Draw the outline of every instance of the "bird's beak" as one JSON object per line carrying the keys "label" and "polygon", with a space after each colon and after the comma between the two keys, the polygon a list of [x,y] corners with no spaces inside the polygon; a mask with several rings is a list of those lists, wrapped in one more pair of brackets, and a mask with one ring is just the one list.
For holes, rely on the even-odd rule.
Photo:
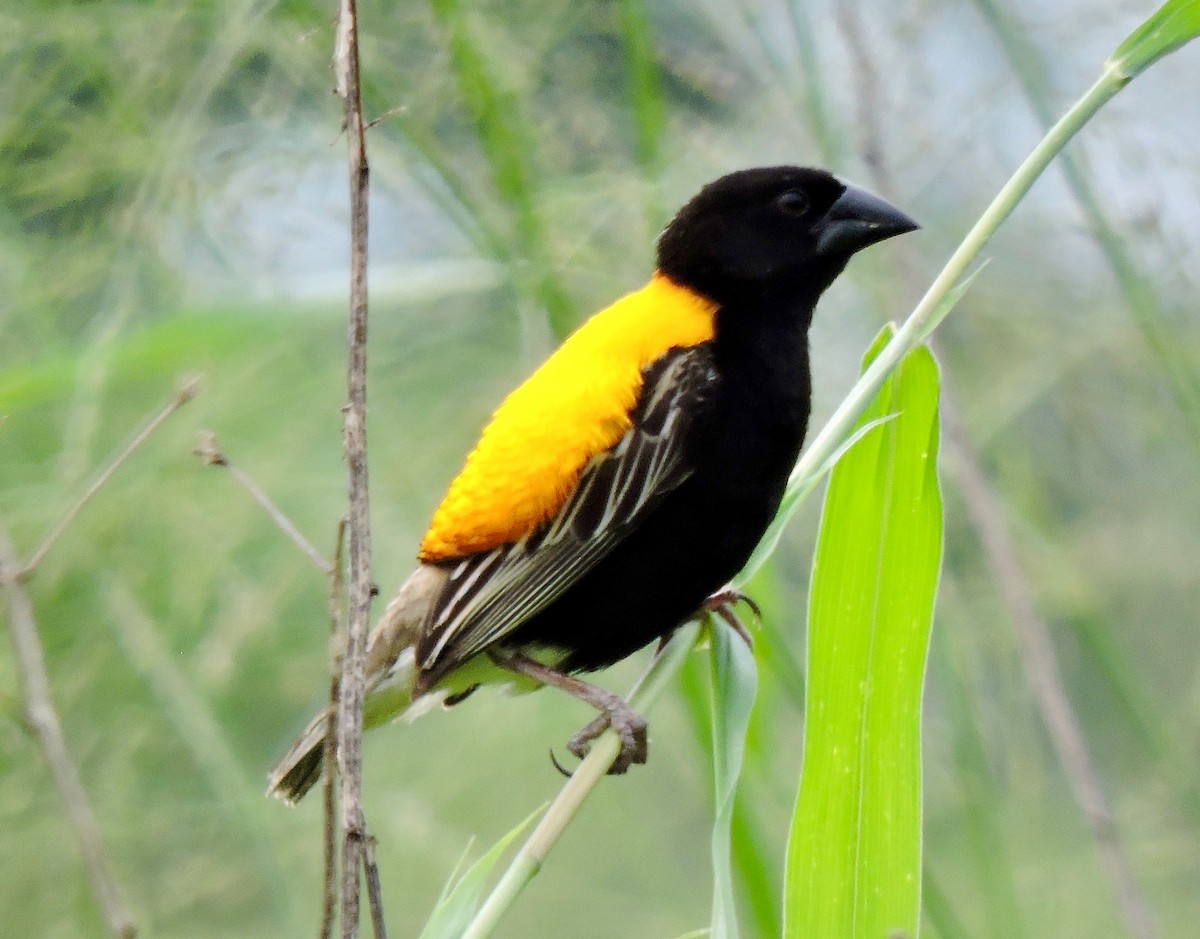
{"label": "bird's beak", "polygon": [[817,225],[817,253],[824,256],[848,256],[877,242],[918,229],[919,225],[910,217],[883,199],[864,190],[849,185]]}

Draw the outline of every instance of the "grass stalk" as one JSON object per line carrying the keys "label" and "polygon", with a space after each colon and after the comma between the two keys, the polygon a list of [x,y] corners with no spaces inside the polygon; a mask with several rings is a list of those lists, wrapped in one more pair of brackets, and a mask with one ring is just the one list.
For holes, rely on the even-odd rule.
{"label": "grass stalk", "polygon": [[516,219],[513,235],[518,245],[504,258],[524,295],[533,295],[544,312],[552,333],[561,340],[574,325],[574,312],[569,296],[554,271],[546,232],[538,211],[535,170],[529,166],[534,149],[530,122],[523,117],[515,95],[492,76],[485,44],[480,41],[460,0],[432,0],[433,14],[447,32],[450,55],[459,89],[478,131],[480,145],[490,167],[495,190],[513,207]]}
{"label": "grass stalk", "polygon": [[[904,323],[851,389],[802,454],[789,479],[788,494],[809,487],[835,455],[872,398],[903,357],[925,339],[952,308],[961,295],[960,283],[990,238],[1010,214],[1053,159],[1104,104],[1131,80],[1110,67],[1032,150],[964,238]],[[776,517],[762,542],[772,546],[800,503],[796,501]]]}
{"label": "grass stalk", "polygon": [[[1164,378],[1183,418],[1192,448],[1200,455],[1200,378],[1184,347],[1174,340],[1166,310],[1150,278],[1144,274],[1107,215],[1080,162],[1070,153],[1064,153],[1060,161],[1060,169],[1085,218],[1088,228],[1110,269],[1120,292]],[[1044,127],[1050,125],[1053,118],[1044,76],[1045,70],[1038,51],[1017,28],[994,0],[973,0],[996,36],[1031,108]]]}
{"label": "grass stalk", "polygon": [[[541,869],[546,857],[577,813],[583,802],[609,769],[619,752],[620,740],[616,733],[609,730],[595,741],[589,754],[579,765],[495,886],[464,933],[461,939],[485,939],[492,934],[504,915],[525,887]],[[678,629],[656,656],[647,671],[627,698],[629,706],[642,714],[653,704],[676,675],[695,644],[698,625],[693,623]]]}

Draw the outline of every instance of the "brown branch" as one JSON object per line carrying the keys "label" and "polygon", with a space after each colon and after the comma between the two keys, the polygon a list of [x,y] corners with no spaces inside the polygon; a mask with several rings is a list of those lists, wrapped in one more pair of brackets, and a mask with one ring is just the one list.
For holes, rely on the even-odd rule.
{"label": "brown branch", "polygon": [[191,376],[184,380],[179,389],[172,398],[135,436],[125,448],[95,479],[70,507],[45,537],[26,563],[14,573],[17,580],[26,580],[40,564],[48,552],[88,503],[107,483],[115,473],[133,454],[172,414],[198,394],[201,380],[199,376]]}
{"label": "brown branch", "polygon": [[1104,869],[1112,883],[1127,932],[1141,939],[1152,939],[1158,935],[1152,910],[1141,891],[1132,864],[1120,836],[1081,725],[1074,712],[1064,683],[1047,622],[1037,612],[1033,591],[1021,567],[1015,542],[1004,519],[1003,508],[972,448],[962,440],[962,429],[953,410],[942,409],[948,439],[957,441],[950,449],[955,464],[956,478],[968,512],[983,545],[986,560],[1014,624],[1018,646],[1030,686],[1074,799],[1089,823]]}
{"label": "brown branch", "polygon": [[350,588],[348,628],[341,674],[338,714],[338,754],[342,779],[341,798],[343,838],[341,914],[342,939],[354,939],[358,936],[360,873],[367,833],[362,804],[361,742],[365,693],[365,650],[372,593],[366,424],[367,261],[368,233],[368,171],[360,80],[357,12],[355,0],[339,0],[334,66],[337,92],[344,100],[344,128],[348,136],[351,231],[350,307],[348,329],[348,402],[344,412],[345,453],[349,473],[349,552]]}
{"label": "brown branch", "polygon": [[[947,446],[946,450],[971,522],[980,537],[986,561],[1015,628],[1019,652],[1040,713],[1073,796],[1089,824],[1105,870],[1113,886],[1127,932],[1138,939],[1154,939],[1158,934],[1151,908],[1140,890],[1133,867],[1115,824],[1082,727],[1071,706],[1047,623],[1037,612],[1033,589],[1021,566],[1016,542],[1005,520],[1002,503],[982,467],[977,451],[966,437],[944,378],[941,408]],[[857,76],[864,158],[874,183],[886,197],[892,193],[891,177],[882,140],[880,116],[884,112],[879,78],[854,5],[846,0],[838,0],[838,20],[853,61],[852,72]],[[904,279],[915,282],[916,268],[908,245],[898,245]]]}
{"label": "brown branch", "polygon": [[383,915],[381,888],[378,867],[376,861],[376,842],[374,838],[368,835],[363,845],[363,856],[364,874],[366,882],[369,906],[373,927],[374,939],[387,939],[386,926]]}
{"label": "brown branch", "polygon": [[[31,563],[21,567],[6,529],[0,523],[0,583],[9,597],[9,623],[18,675],[23,691],[25,720],[38,739],[80,850],[93,892],[101,908],[109,934],[118,939],[132,939],[136,934],[136,926],[122,899],[105,852],[96,818],[76,767],[67,748],[62,726],[53,703],[43,650],[31,604],[20,578],[35,565]],[[102,478],[88,491],[93,493],[104,483]]]}
{"label": "brown branch", "polygon": [[338,784],[337,761],[338,705],[340,694],[340,673],[341,657],[337,646],[345,635],[346,604],[344,570],[344,552],[347,522],[344,517],[338,523],[330,589],[330,653],[329,704],[327,710],[324,756],[325,776],[323,813],[324,817],[324,895],[320,939],[332,939],[338,895],[337,840],[339,829],[337,815],[337,790]]}
{"label": "brown branch", "polygon": [[237,483],[242,486],[275,523],[280,530],[326,575],[331,575],[332,566],[313,544],[305,538],[298,528],[253,479],[236,465],[231,463],[220,448],[216,434],[210,431],[200,431],[199,442],[193,453],[208,465],[226,469]]}

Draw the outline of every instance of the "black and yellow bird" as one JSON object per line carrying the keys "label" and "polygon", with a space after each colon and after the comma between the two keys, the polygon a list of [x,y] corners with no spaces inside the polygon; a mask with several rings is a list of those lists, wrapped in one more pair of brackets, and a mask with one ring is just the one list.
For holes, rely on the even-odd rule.
{"label": "black and yellow bird", "polygon": [[[817,169],[786,166],[735,171],[704,187],[674,218],[659,238],[657,267],[648,284],[592,317],[500,406],[438,508],[420,546],[419,565],[392,600],[369,639],[365,725],[372,726],[437,702],[457,703],[483,682],[555,686],[595,706],[601,715],[569,743],[578,756],[609,725],[622,736],[614,773],[647,759],[646,722],[616,696],[575,676],[619,661],[682,624],[745,563],[776,511],[804,439],[810,409],[809,326],[817,300],[858,250],[918,226],[890,204]],[[271,773],[270,790],[290,802],[299,799],[320,777],[326,718],[319,714]]]}

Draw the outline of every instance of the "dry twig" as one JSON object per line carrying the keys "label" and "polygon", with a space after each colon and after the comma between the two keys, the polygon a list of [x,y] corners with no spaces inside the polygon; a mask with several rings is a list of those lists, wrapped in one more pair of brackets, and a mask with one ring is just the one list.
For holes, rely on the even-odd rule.
{"label": "dry twig", "polygon": [[337,794],[338,780],[336,752],[338,727],[337,714],[340,691],[340,657],[335,646],[346,633],[346,595],[344,573],[344,552],[347,521],[344,517],[338,523],[329,597],[331,658],[329,694],[324,745],[325,783],[323,789],[324,843],[324,895],[320,939],[329,939],[332,935],[338,896],[337,861]]}
{"label": "dry twig", "polygon": [[198,395],[201,380],[199,376],[192,376],[185,379],[173,397],[135,436],[125,448],[95,479],[70,507],[45,537],[24,565],[14,573],[17,580],[26,580],[40,564],[44,557],[92,498],[103,488],[115,473],[152,434],[177,410]]}
{"label": "dry twig", "polygon": [[53,703],[43,650],[31,603],[20,579],[21,575],[32,568],[32,562],[21,567],[6,528],[0,523],[0,584],[8,595],[10,628],[19,678],[23,692],[24,716],[39,742],[65,810],[68,821],[78,843],[93,892],[101,908],[109,934],[118,939],[132,939],[136,934],[135,924],[122,899],[105,852],[96,818],[76,767],[67,748],[62,726]]}
{"label": "dry twig", "polygon": [[369,906],[374,931],[375,939],[386,939],[386,925],[383,917],[381,888],[375,850],[376,844],[374,837],[368,835],[364,843],[362,854]]}
{"label": "dry twig", "polygon": [[[341,816],[343,832],[341,917],[343,939],[355,939],[358,934],[360,876],[368,835],[362,805],[361,743],[365,689],[365,649],[372,593],[366,423],[366,354],[367,322],[368,170],[361,91],[356,0],[339,0],[334,66],[337,92],[344,100],[344,128],[348,136],[351,230],[351,273],[348,336],[348,402],[344,412],[345,453],[349,472],[349,618],[339,691],[337,748],[341,777]],[[373,921],[381,922],[383,914],[373,911]]]}
{"label": "dry twig", "polygon": [[205,461],[207,465],[225,468],[238,484],[242,486],[275,523],[280,530],[326,575],[331,575],[331,565],[311,542],[307,540],[297,527],[256,482],[237,466],[231,463],[221,449],[216,434],[210,431],[200,431],[198,446],[192,452]]}
{"label": "dry twig", "polygon": [[1017,644],[1031,690],[1074,798],[1090,826],[1103,867],[1115,891],[1117,903],[1129,935],[1143,939],[1154,939],[1158,934],[1153,913],[1141,890],[1131,861],[1119,834],[1083,729],[1073,709],[1065,687],[1048,624],[1037,612],[1033,590],[1021,567],[1015,542],[1005,521],[1003,507],[971,447],[962,440],[962,428],[952,411],[943,411],[948,440],[958,440],[950,450],[960,491],[972,522],[982,542],[987,563],[1015,626]]}
{"label": "dry twig", "polygon": [[136,935],[136,926],[120,895],[103,847],[96,818],[76,767],[67,748],[61,722],[54,707],[42,644],[31,604],[23,585],[79,514],[142,444],[176,411],[199,393],[200,377],[188,377],[173,396],[81,494],[45,536],[28,560],[22,564],[4,526],[0,523],[0,585],[9,597],[9,618],[18,676],[22,688],[24,719],[39,742],[79,846],[92,888],[112,936],[127,939]]}

